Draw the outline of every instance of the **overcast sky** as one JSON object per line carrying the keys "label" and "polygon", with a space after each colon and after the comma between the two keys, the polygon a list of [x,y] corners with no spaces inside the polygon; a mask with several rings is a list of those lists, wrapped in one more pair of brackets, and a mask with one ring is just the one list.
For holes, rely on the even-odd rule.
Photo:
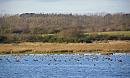
{"label": "overcast sky", "polygon": [[0,0],[0,13],[9,13],[13,14],[20,13],[25,13],[29,12],[34,13],[44,13],[42,12],[47,13],[77,13],[82,14],[90,12],[105,12],[112,13],[123,12],[130,13],[130,0]]}

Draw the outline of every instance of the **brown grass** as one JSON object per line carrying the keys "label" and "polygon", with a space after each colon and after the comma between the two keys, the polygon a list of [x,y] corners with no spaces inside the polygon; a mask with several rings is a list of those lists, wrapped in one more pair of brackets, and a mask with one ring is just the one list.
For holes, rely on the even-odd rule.
{"label": "brown grass", "polygon": [[30,52],[32,53],[35,52],[33,53],[44,52],[42,53],[47,52],[67,52],[65,51],[70,52],[98,52],[102,53],[103,51],[103,53],[108,52],[130,52],[130,41],[109,41],[105,42],[101,41],[103,42],[86,43],[37,43],[39,42],[32,43],[28,42],[16,44],[17,43],[9,44],[0,44],[0,53],[6,54],[13,53],[21,53]]}

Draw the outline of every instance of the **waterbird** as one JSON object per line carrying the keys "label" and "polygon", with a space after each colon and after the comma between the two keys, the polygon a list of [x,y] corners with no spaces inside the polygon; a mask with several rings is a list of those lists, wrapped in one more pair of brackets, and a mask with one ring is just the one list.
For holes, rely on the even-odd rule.
{"label": "waterbird", "polygon": [[82,64],[81,62],[80,64]]}
{"label": "waterbird", "polygon": [[15,57],[16,62],[20,62],[20,58],[19,57]]}
{"label": "waterbird", "polygon": [[68,60],[71,61],[71,59]]}
{"label": "waterbird", "polygon": [[77,59],[77,62],[81,61]]}
{"label": "waterbird", "polygon": [[118,60],[118,62],[122,62],[122,60]]}
{"label": "waterbird", "polygon": [[67,60],[63,60],[66,62],[67,62]]}
{"label": "waterbird", "polygon": [[47,64],[50,65],[50,63]]}
{"label": "waterbird", "polygon": [[104,58],[108,60],[108,61],[112,61],[112,59],[110,58]]}
{"label": "waterbird", "polygon": [[54,59],[55,62],[58,60]]}
{"label": "waterbird", "polygon": [[10,63],[12,62],[7,58],[6,60]]}
{"label": "waterbird", "polygon": [[16,62],[20,62],[20,60],[18,59],[16,59]]}
{"label": "waterbird", "polygon": [[0,60],[2,60],[1,58]]}
{"label": "waterbird", "polygon": [[33,61],[39,61],[37,59],[33,59]]}

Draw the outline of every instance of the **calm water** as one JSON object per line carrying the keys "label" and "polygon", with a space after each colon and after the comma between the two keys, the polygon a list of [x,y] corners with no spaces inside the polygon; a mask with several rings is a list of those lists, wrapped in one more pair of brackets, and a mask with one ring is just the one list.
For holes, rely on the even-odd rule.
{"label": "calm water", "polygon": [[109,55],[91,54],[42,54],[20,55],[0,55],[0,78],[130,78],[130,54],[126,53],[117,53],[119,54]]}

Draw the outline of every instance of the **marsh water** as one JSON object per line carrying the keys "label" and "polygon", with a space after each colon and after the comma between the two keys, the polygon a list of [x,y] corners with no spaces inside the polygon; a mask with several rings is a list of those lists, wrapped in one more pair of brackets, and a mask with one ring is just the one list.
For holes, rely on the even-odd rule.
{"label": "marsh water", "polygon": [[130,78],[130,53],[117,53],[110,55],[92,54],[31,54],[13,55],[0,55],[0,78]]}

